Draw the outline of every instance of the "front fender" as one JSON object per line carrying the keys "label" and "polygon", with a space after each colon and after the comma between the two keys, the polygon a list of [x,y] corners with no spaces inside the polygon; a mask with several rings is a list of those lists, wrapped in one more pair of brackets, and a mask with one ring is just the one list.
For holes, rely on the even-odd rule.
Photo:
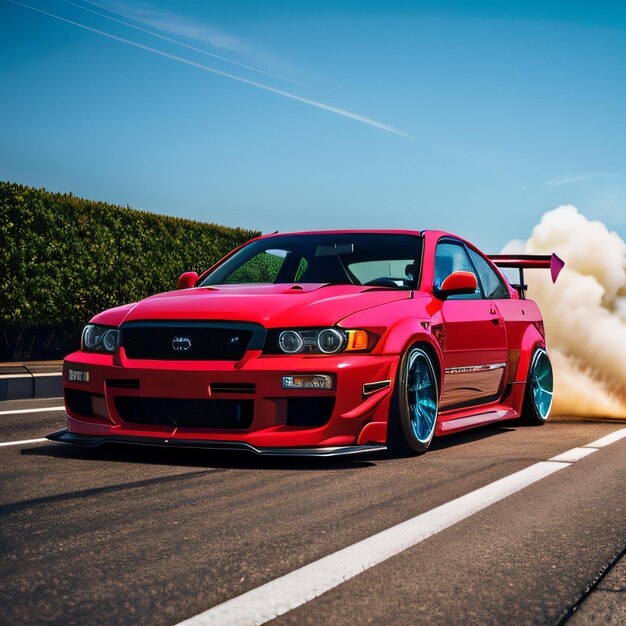
{"label": "front fender", "polygon": [[[442,346],[440,342],[442,335],[437,333],[440,318],[439,307],[430,297],[421,296],[362,311],[348,316],[341,321],[341,326],[348,328],[385,328],[382,336],[372,354],[401,355],[414,343],[423,343],[428,346],[434,359],[439,379],[439,388],[442,389],[443,355]],[[393,380],[395,383],[395,372],[393,372]]]}
{"label": "front fender", "polygon": [[442,348],[433,334],[431,322],[425,321],[419,321],[415,319],[406,319],[399,322],[387,330],[376,350],[388,354],[398,354],[397,366],[399,366],[400,356],[406,352],[410,346],[416,343],[424,344],[428,347],[434,362],[435,369],[437,373],[439,392],[441,394],[443,383],[444,360]]}

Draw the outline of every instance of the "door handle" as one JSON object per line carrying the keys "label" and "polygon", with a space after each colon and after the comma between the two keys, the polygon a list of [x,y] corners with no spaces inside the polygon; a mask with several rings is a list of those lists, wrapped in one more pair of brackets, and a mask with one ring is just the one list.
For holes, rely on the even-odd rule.
{"label": "door handle", "polygon": [[501,323],[501,319],[498,313],[496,306],[492,303],[490,305],[490,311],[489,309],[490,314],[495,316],[497,317],[492,317],[491,320],[494,325],[500,325]]}

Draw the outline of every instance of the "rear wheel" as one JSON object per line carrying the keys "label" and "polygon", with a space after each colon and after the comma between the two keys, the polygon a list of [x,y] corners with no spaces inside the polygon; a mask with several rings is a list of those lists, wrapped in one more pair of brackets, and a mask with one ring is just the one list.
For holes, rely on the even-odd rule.
{"label": "rear wheel", "polygon": [[395,452],[423,453],[428,449],[433,438],[436,426],[438,407],[438,388],[437,377],[432,360],[428,353],[418,345],[414,345],[404,354],[399,370],[390,415],[388,434],[388,447]]}
{"label": "rear wheel", "polygon": [[541,348],[534,352],[528,374],[525,391],[524,403],[522,409],[522,418],[525,423],[529,424],[540,425],[545,423],[548,418],[552,404],[553,396],[553,370],[547,352]]}

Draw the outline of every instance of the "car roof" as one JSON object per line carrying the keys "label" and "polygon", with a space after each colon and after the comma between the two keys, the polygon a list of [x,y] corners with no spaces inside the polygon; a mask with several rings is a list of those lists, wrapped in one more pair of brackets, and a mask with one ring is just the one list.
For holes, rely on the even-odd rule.
{"label": "car roof", "polygon": [[341,234],[392,234],[416,236],[437,240],[443,237],[451,237],[471,246],[470,247],[478,249],[474,244],[457,235],[445,231],[435,230],[427,230],[421,231],[417,230],[387,229],[338,229],[336,230],[322,230],[306,231],[284,232],[277,232],[260,236],[255,239],[263,239],[275,237],[304,235]]}
{"label": "car roof", "polygon": [[260,239],[283,236],[308,235],[331,234],[401,234],[417,236],[422,236],[423,232],[415,230],[378,229],[339,229],[335,230],[321,230],[305,231],[283,232],[277,232],[260,236]]}

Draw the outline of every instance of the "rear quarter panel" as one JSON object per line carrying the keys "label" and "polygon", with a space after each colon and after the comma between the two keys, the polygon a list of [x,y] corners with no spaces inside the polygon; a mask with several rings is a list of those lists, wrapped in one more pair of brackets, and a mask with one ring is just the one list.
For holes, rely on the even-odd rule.
{"label": "rear quarter panel", "polygon": [[542,317],[538,307],[534,301],[518,299],[504,300],[494,300],[504,320],[507,334],[507,383],[512,383],[512,389],[510,401],[511,406],[520,414],[522,407],[526,380],[533,353],[539,347],[545,348],[546,344],[543,329]]}

